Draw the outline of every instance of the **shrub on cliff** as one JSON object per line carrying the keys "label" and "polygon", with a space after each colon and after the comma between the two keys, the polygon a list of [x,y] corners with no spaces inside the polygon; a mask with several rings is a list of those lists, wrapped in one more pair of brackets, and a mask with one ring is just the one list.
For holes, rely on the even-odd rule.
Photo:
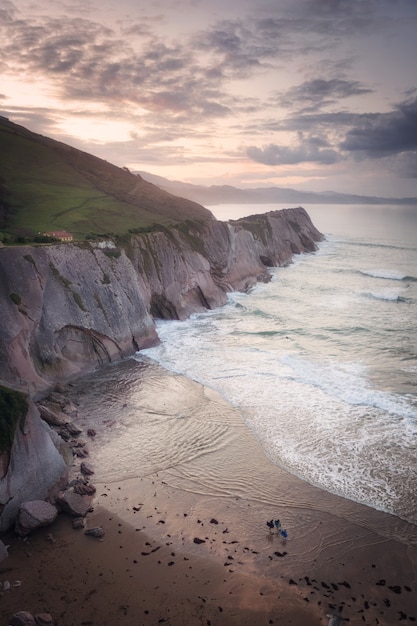
{"label": "shrub on cliff", "polygon": [[28,404],[25,395],[21,392],[4,387],[0,385],[0,454],[7,452],[11,449],[14,439],[15,432],[17,427],[24,419],[28,410]]}

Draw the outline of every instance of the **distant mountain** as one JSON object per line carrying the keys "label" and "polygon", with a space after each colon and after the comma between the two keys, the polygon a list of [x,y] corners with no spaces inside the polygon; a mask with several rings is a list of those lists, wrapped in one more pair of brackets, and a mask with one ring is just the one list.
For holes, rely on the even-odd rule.
{"label": "distant mountain", "polygon": [[178,181],[173,181],[141,170],[140,175],[146,180],[173,194],[192,200],[206,206],[221,204],[258,204],[273,203],[297,205],[310,204],[372,204],[376,205],[383,204],[417,204],[417,198],[389,198],[339,193],[334,191],[316,192],[305,192],[289,188],[277,187],[261,187],[250,189],[242,189],[227,185],[200,186]]}
{"label": "distant mountain", "polygon": [[134,229],[149,228],[156,224],[170,224],[189,219],[204,220],[214,219],[210,211],[192,201],[177,197],[124,168],[120,168],[94,156],[59,142],[35,133],[0,116],[0,234],[14,236],[29,236],[41,232],[66,230],[79,240],[89,234],[122,234]]}

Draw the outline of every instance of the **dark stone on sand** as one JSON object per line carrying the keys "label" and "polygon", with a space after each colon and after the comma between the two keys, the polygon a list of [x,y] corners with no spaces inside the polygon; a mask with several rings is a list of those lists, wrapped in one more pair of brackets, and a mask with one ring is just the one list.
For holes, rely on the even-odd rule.
{"label": "dark stone on sand", "polygon": [[375,583],[377,584],[375,585],[381,586],[385,586],[386,582],[385,579],[381,579]]}
{"label": "dark stone on sand", "polygon": [[101,527],[93,527],[95,528],[88,529],[84,531],[84,535],[92,536],[96,538],[100,538],[104,536],[105,532],[103,528]]}
{"label": "dark stone on sand", "polygon": [[74,492],[82,496],[84,495],[88,496],[92,496],[96,493],[96,489],[94,485],[82,483],[81,481],[74,486]]}
{"label": "dark stone on sand", "polygon": [[84,527],[84,518],[80,517],[77,517],[72,519],[72,527],[75,529],[83,529]]}
{"label": "dark stone on sand", "polygon": [[200,544],[205,543],[205,540],[203,539],[201,539],[197,537],[196,536],[193,540],[194,543],[196,544]]}
{"label": "dark stone on sand", "polygon": [[65,428],[70,435],[74,437],[78,437],[82,432],[82,429],[72,422],[68,422],[65,426]]}
{"label": "dark stone on sand", "polygon": [[349,589],[351,589],[351,585],[348,582],[344,581],[342,582],[338,582],[338,585],[344,586]]}
{"label": "dark stone on sand", "polygon": [[295,581],[291,578],[289,581],[289,584],[292,585],[297,585],[297,582]]}
{"label": "dark stone on sand", "polygon": [[24,502],[19,508],[18,515],[16,521],[15,528],[16,532],[20,537],[24,537],[30,534],[34,530],[40,527],[51,525],[56,519],[58,512],[55,506],[42,500],[32,500],[34,501]]}
{"label": "dark stone on sand", "polygon": [[88,476],[93,475],[94,473],[94,471],[90,464],[87,463],[83,461],[80,465],[80,471],[83,475]]}
{"label": "dark stone on sand", "polygon": [[389,589],[393,592],[397,594],[401,594],[402,590],[401,591],[401,586],[395,585],[393,586],[389,586]]}
{"label": "dark stone on sand", "polygon": [[74,517],[85,517],[92,509],[89,501],[85,497],[73,492],[69,491],[65,491],[60,494],[57,501],[62,510],[70,515]]}
{"label": "dark stone on sand", "polygon": [[9,626],[36,626],[35,618],[32,614],[26,611],[19,611],[12,616],[9,620]]}
{"label": "dark stone on sand", "polygon": [[54,626],[54,621],[52,617],[49,613],[43,613],[41,614],[36,614],[35,617],[35,621],[37,626]]}
{"label": "dark stone on sand", "polygon": [[87,431],[87,435],[90,437],[95,437],[97,433],[96,432],[94,429],[88,429]]}
{"label": "dark stone on sand", "polygon": [[210,521],[211,524],[216,524],[216,526],[219,522],[214,518],[213,517]]}

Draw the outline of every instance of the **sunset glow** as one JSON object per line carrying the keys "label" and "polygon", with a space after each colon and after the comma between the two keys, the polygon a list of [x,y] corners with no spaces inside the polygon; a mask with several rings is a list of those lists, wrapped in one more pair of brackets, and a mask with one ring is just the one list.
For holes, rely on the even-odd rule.
{"label": "sunset glow", "polygon": [[1,59],[0,113],[15,122],[123,166],[186,182],[243,186],[275,185],[385,196],[417,196],[417,72],[417,5],[415,0],[330,2],[326,0],[279,0],[215,2],[161,0],[156,4],[130,0],[96,3],[71,0],[55,6],[43,0],[35,4],[20,0],[6,0],[0,9]]}

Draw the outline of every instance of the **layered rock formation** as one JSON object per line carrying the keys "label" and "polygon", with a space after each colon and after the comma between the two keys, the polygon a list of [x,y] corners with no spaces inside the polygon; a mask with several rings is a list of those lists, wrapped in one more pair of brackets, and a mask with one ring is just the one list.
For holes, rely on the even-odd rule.
{"label": "layered rock formation", "polygon": [[[273,212],[227,223],[214,220],[185,222],[127,238],[123,243],[110,240],[55,245],[7,247],[0,249],[0,383],[8,387],[24,390],[30,396],[41,395],[56,382],[80,375],[110,361],[118,360],[158,341],[153,318],[184,319],[192,313],[224,304],[230,290],[247,290],[257,282],[270,280],[268,267],[289,264],[294,254],[313,251],[322,237],[303,208]],[[65,479],[66,467],[58,436],[40,417],[32,401],[24,429],[18,429],[13,446],[0,463],[0,531],[9,526],[20,504],[26,499],[44,499],[52,486]]]}
{"label": "layered rock formation", "polygon": [[153,321],[154,317],[182,319],[199,310],[216,307],[225,303],[228,290],[248,290],[256,281],[269,279],[268,266],[286,265],[294,254],[314,250],[321,237],[303,208],[284,210],[227,223],[215,221],[180,223],[177,228],[161,228],[157,231],[130,237],[121,245],[109,240],[96,243],[79,243],[44,246],[21,246],[0,249],[0,312],[2,322],[0,328],[0,382],[11,387],[25,389],[32,393],[46,388],[57,381],[81,374],[103,363],[119,359],[158,341]]}

